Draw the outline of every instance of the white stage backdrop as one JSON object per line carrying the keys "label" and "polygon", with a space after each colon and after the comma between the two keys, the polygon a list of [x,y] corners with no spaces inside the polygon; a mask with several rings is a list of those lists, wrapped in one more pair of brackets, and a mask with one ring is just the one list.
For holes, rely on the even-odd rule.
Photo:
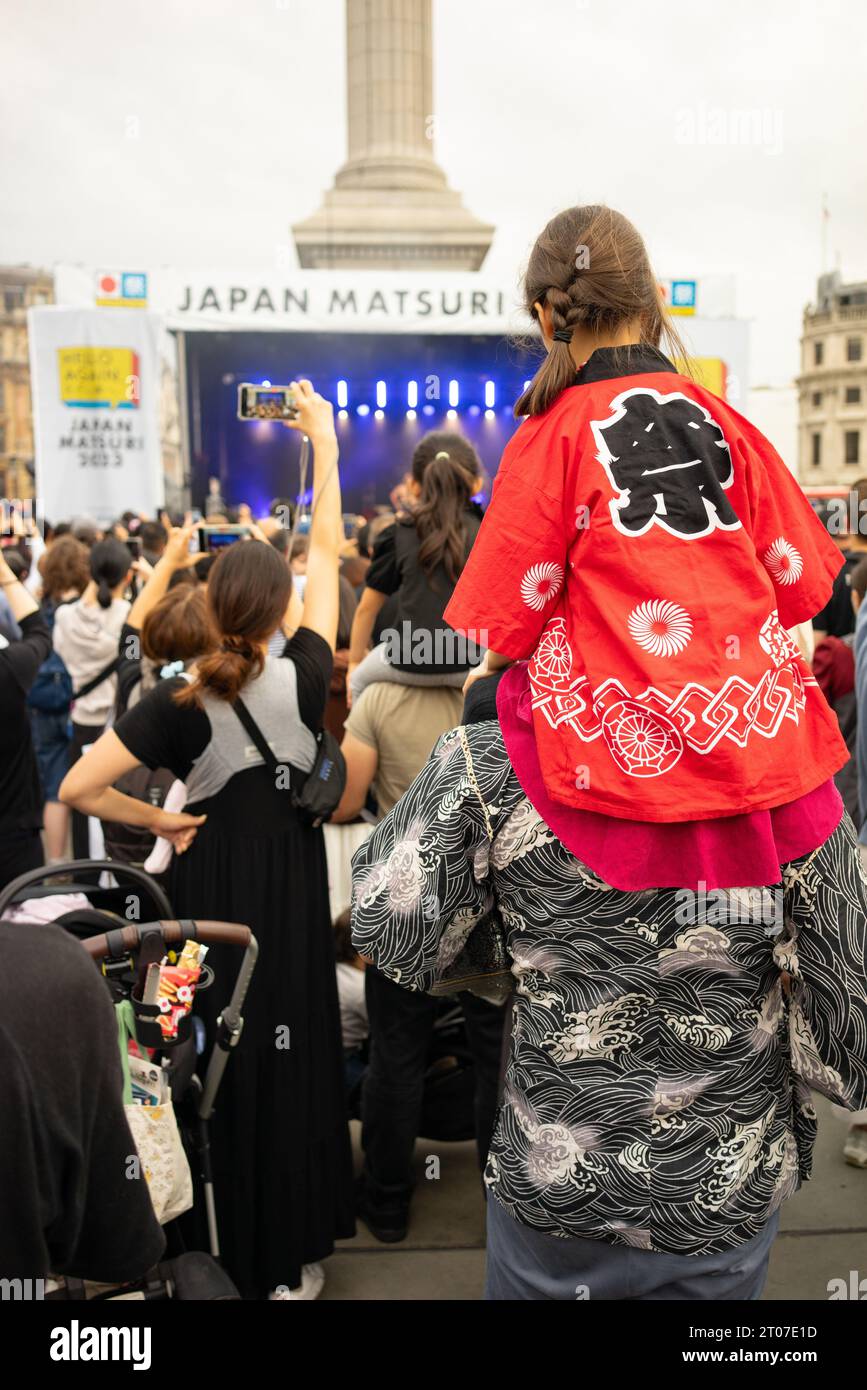
{"label": "white stage backdrop", "polygon": [[36,493],[42,514],[52,521],[87,516],[102,524],[115,520],[127,507],[153,517],[164,500],[158,417],[159,387],[158,353],[159,315],[122,309],[81,309],[50,306],[31,309],[28,315],[35,444]]}

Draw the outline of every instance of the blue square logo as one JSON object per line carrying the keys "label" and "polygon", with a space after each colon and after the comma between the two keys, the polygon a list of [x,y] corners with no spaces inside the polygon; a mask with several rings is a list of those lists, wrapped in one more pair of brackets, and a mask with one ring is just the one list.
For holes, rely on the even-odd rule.
{"label": "blue square logo", "polygon": [[147,275],[143,273],[123,273],[121,279],[121,297],[131,299],[147,299]]}
{"label": "blue square logo", "polygon": [[673,307],[694,309],[696,305],[696,281],[677,280],[672,282],[671,291],[671,302]]}

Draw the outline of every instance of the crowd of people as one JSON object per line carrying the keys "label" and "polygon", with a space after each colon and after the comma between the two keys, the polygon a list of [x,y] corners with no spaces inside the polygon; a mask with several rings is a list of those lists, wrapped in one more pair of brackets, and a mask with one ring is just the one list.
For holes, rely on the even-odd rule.
{"label": "crowd of people", "polygon": [[[417,1137],[474,1137],[487,1194],[489,1299],[573,1299],[579,1285],[601,1298],[754,1299],[761,1295],[781,1205],[808,1175],[815,1124],[810,1087],[854,1113],[845,1156],[867,1170],[867,887],[857,842],[867,843],[867,694],[867,540],[829,537],[766,439],[664,356],[682,357],[638,232],[610,208],[573,208],[546,227],[530,259],[525,292],[548,355],[515,411],[523,420],[502,460],[490,507],[478,505],[483,465],[462,434],[438,430],[418,442],[394,504],[344,526],[332,405],[299,381],[297,430],[313,448],[313,507],[305,535],[289,498],[258,519],[243,504],[230,518],[218,483],[205,500],[209,527],[239,521],[246,532],[216,556],[195,550],[190,518],[126,514],[106,530],[86,521],[9,529],[0,560],[0,889],[27,869],[104,857],[157,872],[178,917],[235,921],[253,928],[262,954],[211,1130],[214,1181],[224,1264],[243,1298],[314,1299],[324,1287],[326,1259],[361,1219],[380,1242],[402,1242],[410,1227]],[[71,1223],[55,1181],[61,1140],[49,1132],[46,1158],[27,1175],[0,1157],[0,1206],[20,1212],[0,1273],[132,1279],[157,1258],[160,1228],[141,1206],[118,1237],[104,1207],[126,1199],[109,1179],[80,1199]],[[320,761],[324,729],[340,743],[342,771],[327,835],[354,835],[351,900],[330,874],[325,832],[299,794]],[[62,1104],[43,1110],[32,1074],[22,1062],[13,1123],[52,1130]],[[32,931],[1,923],[5,960],[35,949]],[[482,965],[467,965],[450,998],[434,988],[484,940],[491,943]],[[458,1001],[460,1042],[438,1047],[443,1012]],[[198,1208],[180,1219],[178,1238],[195,1248],[203,1236]],[[219,1025],[212,990],[197,1005],[211,1047]],[[361,1119],[362,1172],[354,1178],[349,1117]],[[498,973],[512,992],[505,1004],[487,988]],[[208,957],[218,975],[230,948],[216,946]]]}

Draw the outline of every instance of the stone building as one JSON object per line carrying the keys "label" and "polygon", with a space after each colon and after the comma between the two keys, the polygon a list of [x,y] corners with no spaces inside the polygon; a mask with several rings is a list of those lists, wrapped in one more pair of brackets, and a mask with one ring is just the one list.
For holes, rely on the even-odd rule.
{"label": "stone building", "polygon": [[27,309],[32,306],[51,303],[54,297],[53,278],[49,272],[20,266],[16,267],[0,267],[0,498],[25,500],[32,497],[34,452],[27,323]]}
{"label": "stone building", "polygon": [[801,373],[797,382],[799,398],[799,477],[802,485],[845,485],[867,474],[867,282],[843,285],[839,271],[819,277],[816,303],[805,308],[801,344]]}

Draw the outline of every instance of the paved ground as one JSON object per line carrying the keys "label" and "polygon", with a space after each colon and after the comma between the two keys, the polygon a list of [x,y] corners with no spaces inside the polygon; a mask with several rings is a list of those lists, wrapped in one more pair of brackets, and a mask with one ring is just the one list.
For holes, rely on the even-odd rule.
{"label": "paved ground", "polygon": [[[381,1246],[360,1222],[356,1239],[343,1243],[327,1264],[324,1298],[334,1300],[472,1300],[481,1297],[484,1275],[484,1209],[473,1144],[436,1145],[425,1141],[417,1145],[418,1184],[408,1239],[399,1246]],[[774,1246],[765,1298],[771,1300],[825,1300],[829,1278],[848,1278],[851,1269],[867,1279],[867,1172],[846,1165],[840,1155],[847,1122],[822,1100],[818,1102],[820,1124],[813,1178],[784,1209],[780,1234]],[[440,1178],[432,1180],[425,1178],[425,1159],[429,1154],[440,1157]],[[358,1126],[354,1124],[356,1149],[358,1145]]]}

